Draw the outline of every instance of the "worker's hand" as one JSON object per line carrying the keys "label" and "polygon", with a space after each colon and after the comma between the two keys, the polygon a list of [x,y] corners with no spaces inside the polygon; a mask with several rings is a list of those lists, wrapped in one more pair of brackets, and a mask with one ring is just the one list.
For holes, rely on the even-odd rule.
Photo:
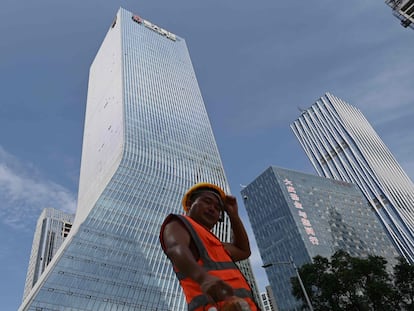
{"label": "worker's hand", "polygon": [[210,275],[207,274],[206,276],[200,284],[201,290],[215,302],[223,301],[229,297],[233,296],[233,289],[226,283],[220,279],[214,276]]}
{"label": "worker's hand", "polygon": [[230,195],[226,195],[226,198],[224,204],[225,205],[224,208],[227,213],[229,216],[230,217],[234,216],[238,216],[238,206],[237,201],[235,197]]}

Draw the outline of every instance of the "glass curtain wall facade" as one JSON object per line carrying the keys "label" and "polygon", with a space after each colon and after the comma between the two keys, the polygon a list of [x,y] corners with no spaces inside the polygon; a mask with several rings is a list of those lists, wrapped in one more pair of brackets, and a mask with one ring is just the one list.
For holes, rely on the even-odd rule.
{"label": "glass curtain wall facade", "polygon": [[52,208],[45,208],[42,212],[38,219],[33,240],[31,253],[27,273],[23,297],[23,301],[30,291],[50,262],[58,250],[69,233],[74,219],[74,215]]}
{"label": "glass curtain wall facade", "polygon": [[[72,230],[61,251],[22,305],[20,310],[143,310],[174,311],[187,309],[184,296],[169,261],[164,254],[159,244],[159,232],[161,223],[169,213],[182,213],[181,200],[185,191],[195,183],[203,181],[217,184],[229,194],[229,188],[211,127],[184,39],[148,21],[121,8],[118,12],[91,66],[90,71],[83,143],[77,212]],[[230,241],[230,227],[228,217],[213,230],[222,241]]]}
{"label": "glass curtain wall facade", "polygon": [[301,116],[290,125],[292,129],[314,167],[319,175],[338,180],[355,183],[359,187],[374,210],[402,256],[412,263],[414,262],[414,185],[387,147],[360,111],[337,97],[327,93],[308,109],[302,112]]}
{"label": "glass curtain wall facade", "polygon": [[301,310],[302,303],[291,294],[291,287],[290,278],[296,276],[292,262],[299,267],[306,263],[311,262],[312,258],[318,255],[329,258],[338,250],[343,250],[356,257],[366,257],[370,255],[382,256],[388,261],[390,269],[396,262],[395,258],[398,254],[366,200],[356,185],[344,182],[271,166],[244,188],[241,192],[248,215],[266,271],[278,310],[283,311]]}

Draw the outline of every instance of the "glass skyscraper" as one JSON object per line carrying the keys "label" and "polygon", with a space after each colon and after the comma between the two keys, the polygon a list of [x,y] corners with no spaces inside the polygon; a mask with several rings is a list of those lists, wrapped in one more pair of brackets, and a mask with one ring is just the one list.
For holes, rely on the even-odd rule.
{"label": "glass skyscraper", "polygon": [[[121,8],[114,19],[90,69],[79,187],[77,212],[71,232],[61,249],[24,302],[19,310],[123,310],[174,311],[187,309],[184,296],[169,261],[159,245],[159,232],[161,223],[169,213],[182,213],[181,200],[185,191],[196,182],[211,182],[230,192],[211,127],[184,39],[148,21]],[[227,218],[214,229],[220,240],[229,241],[231,229]]]}
{"label": "glass skyscraper", "polygon": [[380,219],[401,255],[414,264],[414,185],[381,139],[363,115],[360,110],[332,95],[327,93],[308,109],[302,112],[301,116],[290,125],[292,129],[317,172],[321,176],[354,183],[359,187]]}
{"label": "glass skyscraper", "polygon": [[266,271],[273,294],[276,305],[279,311],[301,310],[301,304],[291,293],[292,289],[290,279],[296,275],[292,262],[299,267],[306,263],[311,262],[312,258],[318,255],[329,258],[338,250],[343,250],[356,257],[366,257],[370,255],[383,256],[389,263],[389,269],[395,264],[398,254],[366,200],[356,185],[332,179],[311,175],[272,166],[267,169],[241,191],[251,224]]}
{"label": "glass skyscraper", "polygon": [[27,273],[25,286],[24,290],[23,299],[28,295],[30,291],[50,262],[58,250],[69,233],[74,219],[74,215],[52,208],[45,208],[42,212],[38,219],[33,240],[31,253]]}

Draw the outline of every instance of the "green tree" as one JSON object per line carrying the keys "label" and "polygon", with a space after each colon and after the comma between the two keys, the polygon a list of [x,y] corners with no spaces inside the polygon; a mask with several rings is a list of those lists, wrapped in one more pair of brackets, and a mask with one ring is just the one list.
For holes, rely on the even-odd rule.
{"label": "green tree", "polygon": [[407,263],[405,259],[399,257],[399,262],[394,268],[394,284],[396,288],[397,292],[397,297],[400,306],[402,310],[414,311],[414,266]]}
{"label": "green tree", "polygon": [[[338,251],[332,256],[330,261],[324,257],[316,256],[311,264],[306,264],[299,268],[299,272],[311,301],[315,310],[320,311],[326,311],[330,310],[335,311],[369,311],[373,310],[378,311],[386,311],[397,310],[395,306],[398,305],[396,293],[393,288],[392,283],[386,269],[386,260],[381,257],[375,256],[370,256],[365,259],[354,257],[343,251]],[[303,301],[305,300],[297,278],[292,278],[292,292],[294,296]]]}

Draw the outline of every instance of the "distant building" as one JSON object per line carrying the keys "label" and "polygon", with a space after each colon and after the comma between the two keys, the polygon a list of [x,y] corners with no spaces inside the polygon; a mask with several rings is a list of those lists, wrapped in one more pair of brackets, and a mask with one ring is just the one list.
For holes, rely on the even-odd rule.
{"label": "distant building", "polygon": [[296,276],[293,266],[290,262],[290,256],[298,267],[305,263],[309,263],[313,257],[319,255],[329,258],[338,250],[343,250],[356,257],[366,257],[371,254],[381,256],[389,261],[390,266],[396,263],[395,257],[398,255],[377,217],[356,185],[340,181],[302,173],[272,166],[266,170],[252,182],[245,187],[241,192],[256,239],[263,263],[267,266],[266,271],[276,304],[280,311],[300,310],[301,303],[291,294],[291,287],[290,278]]}
{"label": "distant building", "polygon": [[[198,182],[211,182],[223,188],[226,193],[230,191],[216,143],[185,40],[177,35],[121,7],[113,20],[90,68],[76,216],[70,235],[53,261],[21,306],[19,310],[65,310],[88,311],[115,310],[166,311],[187,310],[187,303],[170,261],[161,249],[159,238],[160,226],[169,213],[183,213],[181,201],[186,189]],[[221,241],[229,242],[231,238],[231,228],[229,219],[226,214],[224,221],[217,224],[213,231]],[[242,263],[243,269],[249,269],[249,265]]]}
{"label": "distant building", "polygon": [[251,288],[253,293],[253,300],[257,303],[255,304],[260,304],[260,297],[258,288],[255,277],[253,273],[253,270],[251,266],[250,260],[245,260],[241,261],[235,263],[246,279],[246,280]]}
{"label": "distant building", "polygon": [[67,236],[71,228],[74,218],[74,214],[69,214],[59,210],[51,208],[45,208],[42,212],[38,219],[34,235],[29,263],[23,297],[23,299],[26,297],[45,269]]}
{"label": "distant building", "polygon": [[303,111],[299,118],[290,125],[292,129],[317,172],[321,176],[353,183],[359,187],[375,212],[400,253],[409,262],[414,263],[414,185],[392,154],[359,109],[328,93],[319,99],[309,108]]}
{"label": "distant building", "polygon": [[269,299],[270,305],[272,310],[275,311],[279,311],[278,307],[277,306],[276,301],[274,296],[273,291],[270,285],[269,285],[265,287],[267,295],[267,296]]}
{"label": "distant building", "polygon": [[261,298],[262,310],[265,311],[278,311],[277,305],[276,305],[274,301],[273,294],[272,290],[270,286],[266,286],[266,291],[261,293],[260,294]]}
{"label": "distant building", "polygon": [[414,29],[414,0],[386,0],[385,3],[390,6],[393,10],[393,15],[395,15],[401,21],[401,25],[406,28],[407,27]]}

